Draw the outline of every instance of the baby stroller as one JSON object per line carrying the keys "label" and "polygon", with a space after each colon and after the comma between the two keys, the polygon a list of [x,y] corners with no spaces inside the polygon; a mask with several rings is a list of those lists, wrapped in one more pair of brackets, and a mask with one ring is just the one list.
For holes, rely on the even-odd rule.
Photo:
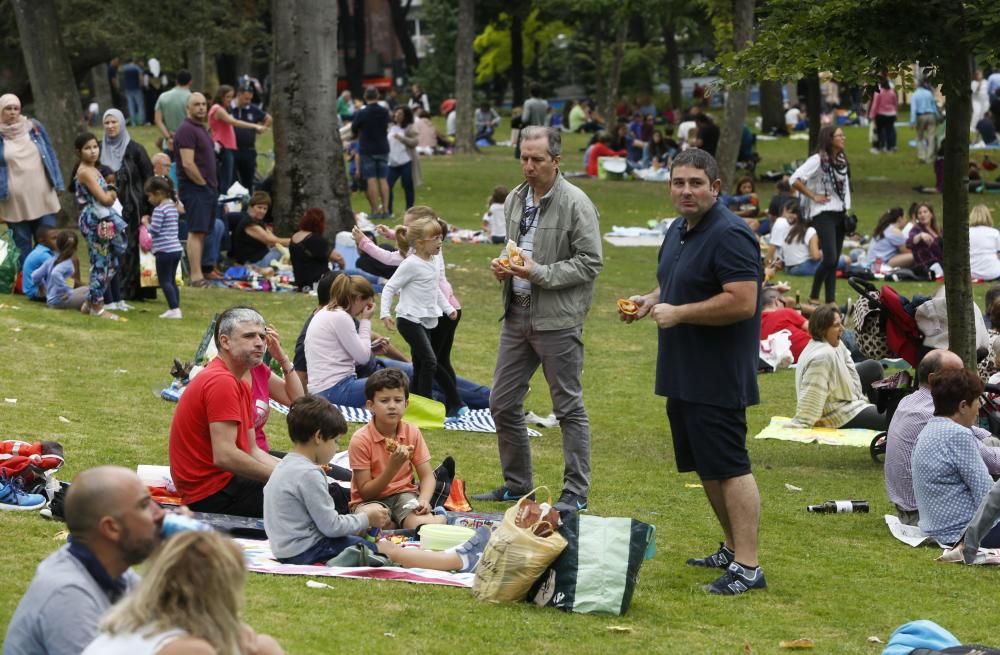
{"label": "baby stroller", "polygon": [[916,367],[920,360],[930,349],[924,345],[924,337],[917,324],[916,318],[906,310],[907,299],[899,294],[890,285],[883,285],[881,291],[868,281],[853,276],[847,281],[860,295],[854,305],[852,315],[847,318],[853,321],[858,347],[867,358],[878,360],[894,357],[902,358],[911,366]]}

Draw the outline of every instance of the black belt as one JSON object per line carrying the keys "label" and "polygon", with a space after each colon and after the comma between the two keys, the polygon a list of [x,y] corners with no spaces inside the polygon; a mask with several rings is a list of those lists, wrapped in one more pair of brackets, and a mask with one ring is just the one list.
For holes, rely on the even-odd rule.
{"label": "black belt", "polygon": [[531,301],[531,295],[512,294],[511,303],[523,307],[530,307]]}

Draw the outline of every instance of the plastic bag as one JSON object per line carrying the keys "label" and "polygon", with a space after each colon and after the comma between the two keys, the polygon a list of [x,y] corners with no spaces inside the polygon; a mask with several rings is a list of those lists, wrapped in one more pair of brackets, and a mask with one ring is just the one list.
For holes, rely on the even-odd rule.
{"label": "plastic bag", "polygon": [[14,287],[14,283],[19,269],[19,260],[20,252],[14,241],[12,231],[9,227],[6,231],[0,235],[0,293],[11,293]]}
{"label": "plastic bag", "polygon": [[[481,560],[476,569],[473,585],[473,595],[480,600],[494,602],[515,602],[524,600],[530,588],[567,546],[567,540],[558,532],[552,532],[547,536],[538,536],[533,530],[546,527],[555,528],[546,518],[549,513],[530,507],[535,503],[526,496],[505,512],[503,521],[491,536]],[[532,515],[534,520],[524,523],[523,515]],[[522,527],[518,525],[518,515],[523,512]],[[534,491],[547,488],[540,487]]]}
{"label": "plastic bag", "polygon": [[789,367],[794,361],[790,339],[791,333],[787,328],[767,336],[769,337],[760,341],[759,355],[760,359],[767,363],[773,370],[776,370]]}
{"label": "plastic bag", "polygon": [[143,224],[139,225],[138,237],[140,248],[142,252],[151,252],[153,244],[153,241],[147,225]]}

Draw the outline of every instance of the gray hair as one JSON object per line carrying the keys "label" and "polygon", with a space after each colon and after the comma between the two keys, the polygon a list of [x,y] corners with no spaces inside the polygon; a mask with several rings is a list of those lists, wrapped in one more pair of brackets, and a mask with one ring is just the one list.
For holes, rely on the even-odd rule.
{"label": "gray hair", "polygon": [[781,299],[782,295],[778,290],[772,287],[768,287],[762,291],[762,306],[770,306],[776,304],[780,306],[783,304]]}
{"label": "gray hair", "polygon": [[522,142],[532,140],[543,139],[547,139],[548,143],[547,151],[550,156],[554,158],[561,156],[561,135],[559,130],[549,127],[536,125],[523,128],[520,133]]}
{"label": "gray hair", "polygon": [[219,317],[216,323],[214,339],[216,347],[221,349],[220,337],[223,336],[231,337],[237,326],[243,323],[251,323],[262,327],[266,326],[265,320],[259,312],[251,307],[243,306],[235,306],[225,310]]}
{"label": "gray hair", "polygon": [[705,171],[710,183],[720,179],[719,167],[717,162],[713,156],[705,151],[697,148],[690,148],[678,154],[674,159],[671,168],[671,173],[675,168],[685,166]]}

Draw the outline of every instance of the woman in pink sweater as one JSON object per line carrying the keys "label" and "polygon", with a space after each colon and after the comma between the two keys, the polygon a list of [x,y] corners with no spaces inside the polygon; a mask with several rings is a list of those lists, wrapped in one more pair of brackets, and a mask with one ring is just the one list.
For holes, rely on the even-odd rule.
{"label": "woman in pink sweater", "polygon": [[898,103],[896,92],[891,88],[887,78],[883,78],[880,82],[878,91],[873,95],[868,112],[870,120],[874,120],[878,142],[876,146],[872,148],[872,153],[885,152],[894,152],[896,148],[896,131],[894,125],[897,117]]}

